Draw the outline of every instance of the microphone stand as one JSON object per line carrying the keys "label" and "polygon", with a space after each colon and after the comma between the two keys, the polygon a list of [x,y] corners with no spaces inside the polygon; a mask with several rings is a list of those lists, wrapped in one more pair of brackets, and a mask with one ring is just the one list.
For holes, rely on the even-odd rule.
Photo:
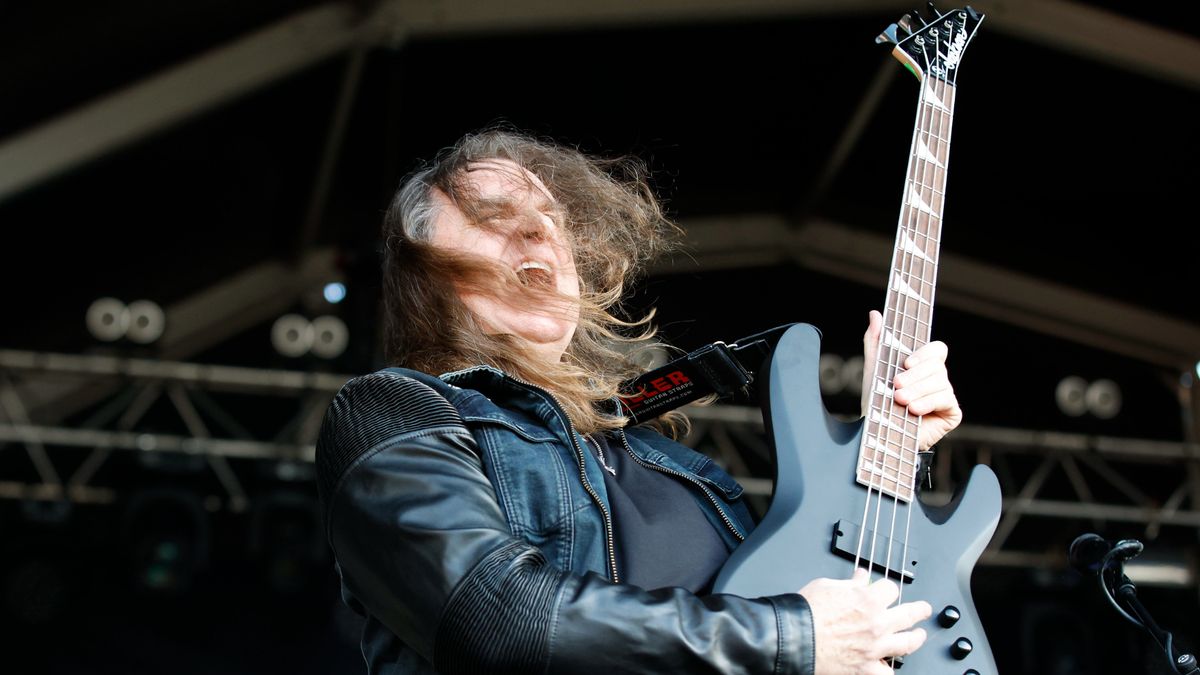
{"label": "microphone stand", "polygon": [[[1160,628],[1137,596],[1137,589],[1131,580],[1124,574],[1123,567],[1124,561],[1139,554],[1142,549],[1141,543],[1134,540],[1127,540],[1118,543],[1104,558],[1101,564],[1099,578],[1101,588],[1110,603],[1125,619],[1147,631],[1155,642],[1164,652],[1179,675],[1200,675],[1200,667],[1195,656],[1189,653],[1176,654],[1171,633]],[[1136,616],[1132,616],[1120,606],[1118,599],[1124,603]]]}

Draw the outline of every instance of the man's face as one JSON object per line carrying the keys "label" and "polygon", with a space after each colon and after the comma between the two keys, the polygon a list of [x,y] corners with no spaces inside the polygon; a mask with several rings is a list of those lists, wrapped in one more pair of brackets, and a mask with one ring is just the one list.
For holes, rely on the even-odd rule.
{"label": "man's face", "polygon": [[[571,250],[560,228],[559,207],[541,181],[516,163],[502,159],[490,159],[468,165],[466,180],[479,199],[479,211],[487,221],[480,226],[474,224],[440,191],[434,190],[434,199],[441,207],[434,218],[432,243],[437,246],[498,262],[514,271],[523,283],[533,286],[543,284],[569,297],[578,298],[581,292]],[[523,339],[548,361],[557,362],[571,340],[577,323],[578,309],[573,303],[548,299],[539,302],[533,294],[516,295],[509,293],[484,294],[462,291],[462,299],[490,333],[512,335]]]}

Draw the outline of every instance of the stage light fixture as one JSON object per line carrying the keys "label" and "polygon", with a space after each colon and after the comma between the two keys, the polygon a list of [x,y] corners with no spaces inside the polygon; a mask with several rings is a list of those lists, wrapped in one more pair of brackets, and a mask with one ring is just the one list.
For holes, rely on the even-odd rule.
{"label": "stage light fixture", "polygon": [[1095,416],[1102,419],[1110,419],[1116,416],[1121,410],[1122,400],[1120,388],[1114,381],[1106,379],[1099,379],[1089,385],[1085,394],[1087,409]]}
{"label": "stage light fixture", "polygon": [[314,330],[312,325],[305,317],[295,314],[288,314],[278,318],[273,325],[271,335],[272,344],[279,354],[289,357],[299,357],[306,353],[312,348],[314,340]]}
{"label": "stage light fixture", "polygon": [[845,362],[843,358],[836,354],[822,354],[819,359],[818,368],[818,374],[821,391],[826,395],[832,395],[840,393],[844,387],[843,373]]}
{"label": "stage light fixture", "polygon": [[1075,376],[1069,376],[1062,379],[1058,384],[1055,391],[1055,398],[1060,411],[1069,416],[1079,417],[1087,413],[1088,407],[1086,396],[1088,384],[1083,378]]}
{"label": "stage light fixture", "polygon": [[96,339],[109,342],[114,342],[125,336],[130,324],[130,310],[124,303],[117,299],[109,297],[104,297],[96,300],[90,305],[85,317],[88,330]]}
{"label": "stage light fixture", "polygon": [[348,329],[343,321],[337,317],[329,315],[318,317],[312,321],[313,341],[310,349],[314,354],[322,358],[330,359],[335,358],[343,353],[348,345],[349,339]]}
{"label": "stage light fixture", "polygon": [[339,282],[332,282],[325,285],[323,290],[324,298],[331,304],[336,304],[341,302],[346,296],[346,289],[345,285]]}
{"label": "stage light fixture", "polygon": [[165,315],[162,309],[154,302],[147,300],[140,300],[131,303],[128,307],[130,319],[126,335],[132,341],[139,344],[150,344],[159,339],[165,330]]}
{"label": "stage light fixture", "polygon": [[843,369],[843,380],[845,389],[850,393],[857,395],[861,395],[865,364],[863,356],[859,355],[846,359]]}

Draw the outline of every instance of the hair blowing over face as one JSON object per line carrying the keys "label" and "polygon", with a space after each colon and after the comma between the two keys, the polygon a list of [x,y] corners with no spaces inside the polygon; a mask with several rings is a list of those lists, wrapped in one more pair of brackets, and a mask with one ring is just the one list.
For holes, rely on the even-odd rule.
{"label": "hair blowing over face", "polygon": [[[616,316],[627,283],[643,270],[645,263],[668,249],[679,230],[667,220],[646,182],[644,165],[633,159],[606,160],[587,157],[578,151],[507,130],[490,130],[467,136],[406,178],[389,207],[382,229],[385,246],[383,298],[386,359],[392,364],[435,374],[486,364],[552,392],[581,433],[623,426],[625,420],[597,409],[616,394],[619,383],[642,370],[627,356],[651,341],[650,317],[625,321]],[[470,164],[489,159],[508,159],[541,179],[561,209],[563,235],[574,252],[581,288],[579,300],[568,299],[549,290],[522,285],[513,272],[500,265],[446,251],[430,244],[437,209],[432,190],[440,190],[475,226],[486,227],[464,174]],[[521,296],[547,296],[579,304],[579,323],[561,362],[548,366],[511,335],[489,335],[458,296],[462,289],[485,290],[509,302],[521,302]],[[683,419],[679,418],[663,420],[670,428]]]}

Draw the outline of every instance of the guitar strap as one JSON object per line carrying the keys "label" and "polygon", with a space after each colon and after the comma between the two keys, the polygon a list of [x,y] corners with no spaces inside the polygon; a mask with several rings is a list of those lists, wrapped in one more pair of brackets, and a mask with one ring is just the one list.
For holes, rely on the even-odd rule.
{"label": "guitar strap", "polygon": [[746,389],[784,332],[794,324],[786,324],[738,340],[731,344],[717,342],[704,346],[626,382],[620,388],[620,399],[631,424],[639,424],[711,394],[726,396]]}

